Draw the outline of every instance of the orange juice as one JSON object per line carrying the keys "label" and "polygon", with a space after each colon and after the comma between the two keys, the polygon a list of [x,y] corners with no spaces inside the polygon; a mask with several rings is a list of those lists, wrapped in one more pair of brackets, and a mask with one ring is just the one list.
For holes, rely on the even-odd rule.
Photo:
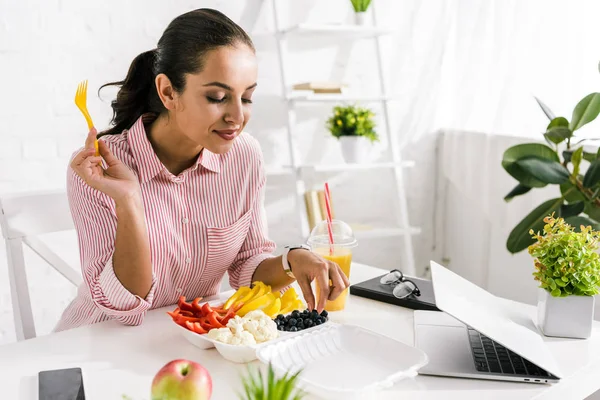
{"label": "orange juice", "polygon": [[[352,258],[352,250],[349,248],[335,246],[333,254],[330,254],[329,247],[313,249],[314,252],[329,260],[338,264],[346,276],[349,278]],[[332,301],[328,300],[325,306],[325,310],[330,311],[338,311],[344,309],[347,295],[349,289],[345,289],[336,299]],[[318,302],[320,292],[318,283],[316,283],[316,290],[317,304]]]}

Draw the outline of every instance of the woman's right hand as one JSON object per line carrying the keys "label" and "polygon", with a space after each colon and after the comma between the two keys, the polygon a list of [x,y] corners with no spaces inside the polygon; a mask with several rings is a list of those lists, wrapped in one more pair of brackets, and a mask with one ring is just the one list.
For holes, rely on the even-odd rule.
{"label": "woman's right hand", "polygon": [[[95,156],[95,143],[97,132],[93,127],[86,139],[85,148],[78,153],[73,159],[71,163],[71,167],[79,177],[83,180],[91,187],[111,197],[116,203],[130,199],[140,195],[140,187],[138,179],[134,173],[127,166],[114,156],[104,141],[98,141],[98,147],[100,156]],[[103,158],[108,168],[104,169],[101,163]]]}

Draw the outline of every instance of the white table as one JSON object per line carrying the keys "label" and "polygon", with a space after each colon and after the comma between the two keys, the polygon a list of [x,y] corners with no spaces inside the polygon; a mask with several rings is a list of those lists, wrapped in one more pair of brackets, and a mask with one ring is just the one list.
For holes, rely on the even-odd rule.
{"label": "white table", "polygon": [[[121,399],[121,394],[127,394],[135,400],[150,400],[149,389],[154,374],[168,361],[179,357],[198,361],[208,369],[213,379],[213,399],[235,399],[240,386],[240,374],[245,373],[246,366],[227,362],[214,350],[201,350],[190,344],[173,324],[164,312],[174,307],[150,311],[141,326],[128,327],[109,321],[0,347],[0,391],[3,399],[20,400],[37,400],[37,374],[39,370],[64,368],[77,366],[82,367],[87,400]],[[512,399],[583,399],[600,388],[600,324],[595,322],[593,337],[587,340],[548,339],[549,347],[554,353],[566,378],[556,385],[541,385],[420,376],[402,381],[376,398],[389,399]],[[335,322],[359,325],[413,345],[413,311],[411,310],[350,295],[345,311],[330,314]],[[351,278],[353,284],[382,274],[383,270],[354,263]],[[517,307],[528,307],[533,314],[536,308],[516,303]]]}

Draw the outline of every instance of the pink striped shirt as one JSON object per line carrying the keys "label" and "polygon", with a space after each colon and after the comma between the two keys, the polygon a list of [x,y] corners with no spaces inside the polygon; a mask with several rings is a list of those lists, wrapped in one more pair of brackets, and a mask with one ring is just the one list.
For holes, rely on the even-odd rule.
{"label": "pink striped shirt", "polygon": [[263,202],[266,178],[264,172],[262,155],[258,142],[248,134],[242,133],[227,153],[219,155],[203,149],[194,166],[175,176],[166,169],[154,152],[148,139],[142,117],[129,129],[118,135],[107,135],[102,138],[116,156],[136,173],[140,182],[150,243],[153,277],[153,284],[145,300],[131,293],[120,283],[114,272],[112,263],[117,223],[114,201],[106,195],[90,187],[69,167],[67,179],[67,190],[79,244],[81,265],[84,282],[79,288],[77,296],[65,310],[54,331],[58,331],[115,318],[126,325],[136,325],[141,323],[147,310],[175,304],[182,294],[189,299],[218,293],[221,281],[227,270],[232,288],[250,285],[252,276],[259,263],[272,256],[276,246],[267,236]]}

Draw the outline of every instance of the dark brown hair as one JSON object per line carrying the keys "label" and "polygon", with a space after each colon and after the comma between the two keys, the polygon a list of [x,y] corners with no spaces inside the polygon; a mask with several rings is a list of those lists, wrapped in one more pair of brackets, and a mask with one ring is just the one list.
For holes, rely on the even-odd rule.
{"label": "dark brown hair", "polygon": [[170,80],[174,90],[180,93],[185,89],[185,75],[199,72],[203,69],[204,56],[211,50],[224,46],[234,46],[240,42],[255,50],[252,41],[244,30],[224,14],[216,10],[204,8],[188,12],[179,16],[172,21],[161,36],[156,49],[144,52],[134,59],[124,80],[105,84],[100,89],[109,86],[116,86],[120,87],[115,100],[111,102],[113,113],[111,127],[97,136],[120,134],[124,130],[130,128],[141,115],[146,113],[161,114],[165,109],[158,95],[154,80],[158,74],[165,74]]}

